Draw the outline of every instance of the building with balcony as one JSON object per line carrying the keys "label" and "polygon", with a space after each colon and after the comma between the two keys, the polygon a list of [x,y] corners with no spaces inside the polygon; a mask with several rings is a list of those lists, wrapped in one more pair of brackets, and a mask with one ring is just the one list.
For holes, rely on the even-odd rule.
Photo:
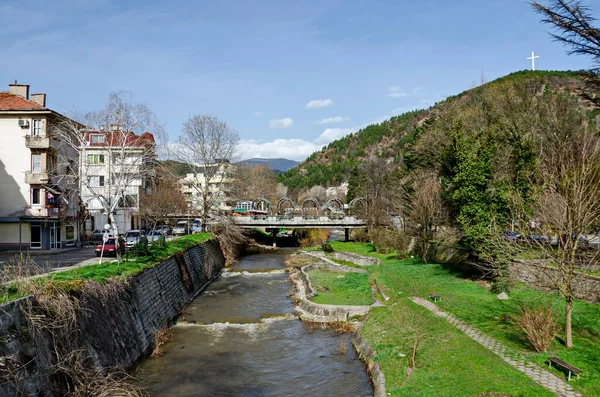
{"label": "building with balcony", "polygon": [[80,148],[79,169],[79,180],[81,200],[87,209],[88,217],[84,225],[85,231],[92,231],[98,229],[102,229],[105,224],[116,224],[118,231],[122,233],[145,226],[139,215],[139,204],[141,196],[151,193],[153,185],[155,156],[154,149],[155,143],[153,135],[147,131],[138,135],[119,126],[114,125],[107,128],[102,128],[98,131],[82,131],[84,146]]}
{"label": "building with balcony", "polygon": [[204,194],[209,198],[210,204],[210,209],[214,211],[229,211],[233,210],[230,194],[235,167],[227,159],[213,164],[200,165],[196,167],[196,173],[189,173],[183,178],[179,180],[180,189],[184,195],[192,212],[199,214],[203,211]]}
{"label": "building with balcony", "polygon": [[76,151],[61,144],[53,132],[54,126],[68,119],[64,116],[46,107],[46,94],[29,94],[29,86],[21,84],[10,84],[7,92],[0,92],[0,134],[2,141],[0,148],[0,250],[56,249],[74,245],[78,242],[78,214],[79,200],[75,178],[64,178],[68,171],[61,159],[77,161]]}

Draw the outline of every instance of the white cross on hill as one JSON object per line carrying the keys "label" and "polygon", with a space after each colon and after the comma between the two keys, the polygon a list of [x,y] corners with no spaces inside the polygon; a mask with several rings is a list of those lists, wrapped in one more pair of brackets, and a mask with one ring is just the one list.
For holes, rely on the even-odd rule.
{"label": "white cross on hill", "polygon": [[535,56],[533,50],[532,53],[531,57],[526,58],[529,60],[530,58],[532,62],[532,70],[535,71],[535,59],[539,58],[539,56]]}

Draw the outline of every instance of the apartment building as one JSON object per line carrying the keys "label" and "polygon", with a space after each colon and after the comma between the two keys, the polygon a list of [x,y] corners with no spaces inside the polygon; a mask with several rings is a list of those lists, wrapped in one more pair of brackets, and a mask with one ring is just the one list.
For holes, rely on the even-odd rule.
{"label": "apartment building", "polygon": [[0,92],[0,135],[2,139],[0,146],[0,250],[14,249],[51,250],[76,245],[79,236],[78,223],[78,199],[77,187],[74,183],[76,176],[70,176],[65,161],[77,161],[77,152],[71,148],[61,144],[53,132],[54,126],[68,119],[64,116],[46,107],[46,94],[29,94],[29,85],[19,84],[10,84],[7,92]]}
{"label": "apartment building", "polygon": [[196,213],[201,213],[203,208],[203,193],[206,192],[210,205],[211,210],[218,211],[229,211],[233,209],[231,205],[229,194],[233,180],[233,176],[235,168],[228,160],[220,160],[214,163],[199,165],[196,168],[197,173],[189,173],[178,181],[181,190],[185,197],[191,212]]}
{"label": "apartment building", "polygon": [[155,156],[154,150],[155,142],[153,135],[147,131],[137,136],[134,132],[124,130],[121,126],[113,125],[106,129],[102,128],[98,131],[82,131],[83,137],[83,145],[80,149],[79,169],[80,178],[79,182],[81,199],[87,210],[87,217],[84,228],[88,232],[98,229],[102,229],[104,225],[113,223],[109,216],[112,211],[119,233],[145,226],[139,215],[139,207],[140,199],[144,194],[151,194],[155,172],[154,168]]}

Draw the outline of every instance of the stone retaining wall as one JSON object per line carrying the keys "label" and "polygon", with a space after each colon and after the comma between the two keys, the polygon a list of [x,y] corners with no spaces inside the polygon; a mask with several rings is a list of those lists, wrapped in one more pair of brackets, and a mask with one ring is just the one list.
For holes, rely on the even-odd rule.
{"label": "stone retaining wall", "polygon": [[335,259],[352,263],[359,266],[366,266],[379,265],[380,261],[379,259],[360,255],[354,253],[346,252],[337,252],[337,251],[330,254],[329,256]]}
{"label": "stone retaining wall", "polygon": [[298,272],[292,274],[291,278],[295,285],[295,295],[298,300],[297,308],[303,319],[320,322],[332,322],[347,321],[349,317],[356,315],[366,315],[370,309],[370,306],[353,306],[317,304],[309,300],[314,297],[316,293],[307,272],[314,269],[321,268],[336,272],[344,272],[369,273],[364,269],[359,269],[347,266],[337,264],[325,258],[320,255],[307,252],[301,252],[301,254],[314,257],[316,262],[302,267]]}
{"label": "stone retaining wall", "polygon": [[[542,290],[557,290],[554,280],[559,279],[560,275],[557,269],[540,263],[539,259],[530,261],[524,260],[519,260],[509,264],[509,272],[512,279],[522,281],[534,288]],[[573,280],[573,293],[579,299],[594,303],[600,303],[600,277],[579,272],[575,272]]]}
{"label": "stone retaining wall", "polygon": [[358,353],[361,360],[366,364],[366,368],[372,382],[374,389],[374,397],[386,397],[385,380],[385,376],[378,363],[374,361],[375,353],[365,340],[361,334],[357,333],[352,343]]}
{"label": "stone retaining wall", "polygon": [[[80,303],[82,309],[78,315],[80,347],[87,350],[98,368],[114,367],[129,368],[152,348],[153,337],[157,330],[173,322],[183,307],[187,304],[215,278],[219,275],[226,262],[217,241],[210,241],[189,249],[131,278],[129,282],[106,294],[104,301],[90,297],[83,296]],[[16,362],[29,364],[21,370],[18,384],[5,383],[7,379],[0,379],[0,396],[26,395],[31,396],[52,396],[49,371],[52,363],[52,337],[42,332],[32,337],[27,331],[19,307],[22,300],[0,305],[0,357],[8,357]],[[0,365],[0,376],[6,376]],[[110,288],[110,284],[103,288]]]}

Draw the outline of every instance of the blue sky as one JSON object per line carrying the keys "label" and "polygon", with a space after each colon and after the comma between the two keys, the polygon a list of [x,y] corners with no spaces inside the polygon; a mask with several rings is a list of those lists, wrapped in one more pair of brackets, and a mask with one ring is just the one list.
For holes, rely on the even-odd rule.
{"label": "blue sky", "polygon": [[[130,90],[135,100],[151,106],[174,142],[185,120],[196,113],[209,113],[228,122],[240,133],[242,157],[284,157],[300,161],[330,141],[407,110],[423,107],[477,85],[483,75],[487,81],[532,66],[526,58],[536,51],[536,69],[560,70],[590,68],[590,59],[566,55],[565,48],[549,38],[549,27],[539,23],[539,18],[525,1],[513,0],[462,0],[378,1],[344,0],[164,1],[56,0],[50,1],[0,0],[0,91],[15,80],[30,85],[32,92],[47,92],[49,108],[65,113],[99,109],[110,91]],[[593,10],[598,15],[600,6]]]}

